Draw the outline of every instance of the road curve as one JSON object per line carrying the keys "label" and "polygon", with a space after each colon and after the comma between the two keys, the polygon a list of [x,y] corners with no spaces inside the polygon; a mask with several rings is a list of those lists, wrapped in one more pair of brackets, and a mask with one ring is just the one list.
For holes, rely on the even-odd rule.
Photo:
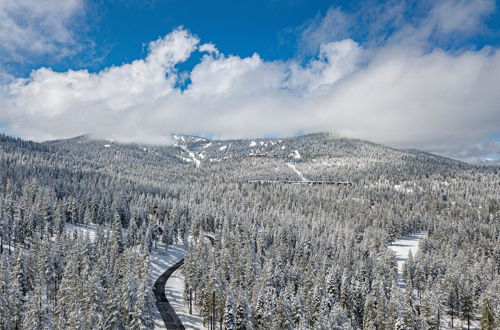
{"label": "road curve", "polygon": [[178,330],[183,330],[185,329],[176,313],[166,297],[165,290],[165,285],[169,277],[179,268],[183,265],[185,259],[182,259],[170,268],[165,271],[156,281],[154,285],[153,291],[156,299],[156,305],[164,322],[167,329]]}
{"label": "road curve", "polygon": [[[184,259],[182,259],[170,268],[165,271],[156,281],[154,285],[153,291],[156,299],[156,305],[164,322],[167,329],[178,330],[184,330],[185,328],[182,323],[175,311],[168,301],[166,297],[165,291],[165,287],[166,283],[171,275],[184,264]],[[205,233],[204,236],[209,239],[209,240],[213,246],[215,242],[215,237],[211,234]]]}

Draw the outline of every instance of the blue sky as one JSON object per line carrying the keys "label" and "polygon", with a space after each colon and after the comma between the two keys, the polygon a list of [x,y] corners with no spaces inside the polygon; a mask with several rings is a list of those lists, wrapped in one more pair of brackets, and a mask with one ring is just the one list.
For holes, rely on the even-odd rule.
{"label": "blue sky", "polygon": [[[246,57],[256,53],[266,60],[285,60],[296,57],[302,58],[312,54],[304,54],[301,43],[301,33],[310,26],[325,17],[328,11],[337,8],[352,16],[352,24],[347,32],[332,31],[330,41],[349,37],[364,45],[370,45],[375,38],[390,36],[397,29],[398,21],[389,21],[375,31],[377,35],[369,34],[385,4],[403,7],[401,14],[407,21],[417,21],[425,17],[425,11],[433,3],[422,1],[341,1],[307,0],[236,1],[224,0],[212,1],[190,0],[179,1],[163,0],[113,0],[109,1],[85,1],[83,11],[78,14],[77,24],[72,23],[81,47],[74,55],[61,58],[54,58],[50,56],[34,56],[22,62],[10,61],[10,72],[26,76],[31,70],[40,66],[49,66],[58,71],[86,68],[94,72],[112,65],[120,65],[145,56],[147,43],[163,36],[181,25],[195,34],[201,39],[215,44],[221,52]],[[500,39],[500,12],[498,8],[484,16],[482,32],[463,36],[459,34],[443,38],[434,38],[430,47],[438,46],[445,49],[481,48],[487,45],[498,46]],[[196,59],[192,59],[183,66],[190,68],[196,63]]]}
{"label": "blue sky", "polygon": [[36,0],[9,0],[0,4],[0,121],[3,130],[11,134],[38,140],[67,137],[84,133],[127,141],[166,143],[170,132],[192,133],[218,137],[286,136],[296,132],[329,131],[401,147],[415,147],[471,161],[484,157],[498,158],[500,129],[500,76],[500,13],[496,2],[491,0],[402,1],[332,1],[310,0],[230,1],[91,0],[46,1],[42,7]]}

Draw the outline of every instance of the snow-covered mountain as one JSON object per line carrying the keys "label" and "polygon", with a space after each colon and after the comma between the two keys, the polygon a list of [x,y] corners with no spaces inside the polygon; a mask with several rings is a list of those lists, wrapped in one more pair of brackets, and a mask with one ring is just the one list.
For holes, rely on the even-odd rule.
{"label": "snow-covered mountain", "polygon": [[[465,169],[472,166],[454,160],[425,152],[414,150],[401,150],[357,139],[340,138],[328,133],[318,133],[286,138],[277,138],[214,140],[201,137],[177,134],[172,135],[174,145],[162,146],[117,143],[112,141],[92,139],[86,136],[70,139],[47,142],[42,144],[56,149],[59,154],[83,158],[82,160],[102,169],[113,170],[130,175],[139,168],[150,167],[149,174],[182,168],[194,175],[213,171],[226,173],[224,178],[239,181],[260,179],[267,180],[330,180],[355,182],[367,177],[376,176],[390,177],[398,181],[408,180],[409,176],[449,172]],[[198,169],[191,172],[189,168]],[[293,169],[288,165],[293,164]]]}

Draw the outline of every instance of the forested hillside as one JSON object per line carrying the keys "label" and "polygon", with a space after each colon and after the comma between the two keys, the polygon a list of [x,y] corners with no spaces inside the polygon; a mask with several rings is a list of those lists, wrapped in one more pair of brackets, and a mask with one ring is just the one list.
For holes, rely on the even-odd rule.
{"label": "forested hillside", "polygon": [[[473,166],[419,151],[399,150],[359,140],[340,138],[321,133],[290,138],[222,141],[179,135],[172,137],[175,144],[168,146],[124,144],[85,137],[41,143],[29,142],[0,135],[0,328],[11,329],[128,329],[151,328],[154,304],[148,272],[150,250],[158,243],[190,242],[190,251],[185,261],[186,298],[191,298],[207,322],[213,316],[229,329],[428,329],[462,327],[496,329],[500,320],[500,168]],[[395,255],[386,247],[394,239],[423,230],[429,233],[421,242],[419,252],[406,263],[404,274],[406,289],[398,287]],[[67,232],[67,224],[97,224],[96,236],[92,238]],[[351,186],[313,185],[309,181],[350,182]],[[203,238],[203,233],[212,233],[216,239],[214,245]],[[296,184],[282,184],[280,180],[303,181]],[[258,183],[270,179],[274,183]]]}

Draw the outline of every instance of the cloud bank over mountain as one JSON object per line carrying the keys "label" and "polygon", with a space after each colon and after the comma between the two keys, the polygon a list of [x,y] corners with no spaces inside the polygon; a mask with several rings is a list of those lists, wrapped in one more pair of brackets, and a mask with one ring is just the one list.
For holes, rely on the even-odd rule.
{"label": "cloud bank over mountain", "polygon": [[[419,20],[409,22],[398,15],[398,7],[392,7],[386,14],[396,18],[395,32],[381,37],[372,43],[355,41],[347,35],[353,18],[335,8],[305,25],[300,41],[304,52],[314,54],[304,59],[299,57],[283,61],[266,61],[257,54],[247,57],[223,54],[208,40],[200,40],[193,32],[181,27],[150,43],[144,58],[93,73],[86,70],[59,72],[43,67],[32,71],[28,78],[6,77],[0,89],[0,121],[10,133],[37,140],[61,138],[89,133],[96,136],[130,142],[169,143],[169,133],[177,132],[225,138],[293,135],[300,132],[330,131],[340,135],[365,139],[400,147],[412,147],[464,158],[496,154],[500,122],[500,52],[494,47],[449,50],[436,46],[435,40],[476,33],[481,27],[482,18],[494,9],[494,1],[447,1],[430,8]],[[190,71],[181,71],[178,66],[198,52],[203,55]]]}

